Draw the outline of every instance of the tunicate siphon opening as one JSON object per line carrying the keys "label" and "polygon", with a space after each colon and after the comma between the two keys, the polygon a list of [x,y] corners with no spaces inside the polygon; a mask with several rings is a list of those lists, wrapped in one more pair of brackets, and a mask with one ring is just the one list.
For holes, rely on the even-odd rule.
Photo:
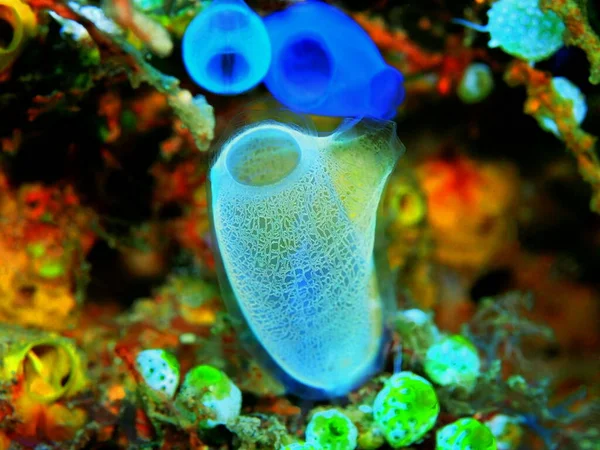
{"label": "tunicate siphon opening", "polygon": [[389,116],[386,112],[393,111],[402,101],[404,93],[404,89],[402,85],[403,79],[399,72],[389,67],[388,67],[375,75],[370,82],[370,105],[376,112],[378,116]]}
{"label": "tunicate siphon opening", "polygon": [[50,400],[61,396],[69,382],[73,368],[73,361],[71,356],[65,349],[60,346],[46,344],[34,345],[28,352],[24,364],[24,373],[28,392],[34,397],[44,400]]}
{"label": "tunicate siphon opening", "polygon": [[247,77],[250,71],[250,66],[246,58],[241,53],[230,50],[224,50],[215,55],[208,61],[207,72],[210,78],[218,80],[223,83],[237,84],[246,77]]}
{"label": "tunicate siphon opening", "polygon": [[0,50],[6,50],[13,46],[13,42],[15,37],[15,29],[13,24],[17,23],[18,20],[13,9],[2,5],[0,5]]}
{"label": "tunicate siphon opening", "polygon": [[332,82],[333,70],[333,61],[324,44],[317,39],[308,36],[304,37],[293,37],[281,50],[281,73],[282,77],[281,84],[289,95],[302,104],[313,103],[320,100],[327,92]]}
{"label": "tunicate siphon opening", "polygon": [[267,126],[251,130],[234,141],[227,157],[227,168],[235,180],[243,184],[254,186],[263,186],[273,184],[285,178],[296,168],[300,161],[301,151],[297,142],[289,133],[277,128]]}

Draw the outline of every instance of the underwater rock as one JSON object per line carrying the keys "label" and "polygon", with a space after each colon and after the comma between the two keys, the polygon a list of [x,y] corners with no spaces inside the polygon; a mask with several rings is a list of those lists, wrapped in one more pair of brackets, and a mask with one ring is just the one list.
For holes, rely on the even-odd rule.
{"label": "underwater rock", "polygon": [[387,380],[384,387],[378,394],[374,402],[373,411],[376,423],[385,436],[388,443],[394,448],[404,447],[420,440],[435,424],[440,410],[440,406],[434,389],[430,382],[423,378],[410,372],[400,372]]}
{"label": "underwater rock", "polygon": [[468,449],[487,450],[497,450],[496,441],[489,428],[484,425],[475,419],[469,418],[462,418],[442,428],[437,431],[436,446],[436,450],[464,450]]}
{"label": "underwater rock", "polygon": [[243,93],[260,83],[267,73],[271,60],[271,44],[263,22],[242,0],[214,0],[209,7],[199,13],[189,25],[184,34],[182,43],[183,59],[189,74],[196,83],[206,89],[217,94],[232,95]]}
{"label": "underwater rock", "polygon": [[247,340],[255,353],[290,390],[303,396],[320,397],[343,395],[359,384],[376,369],[386,328],[387,284],[380,286],[373,256],[377,207],[387,179],[403,149],[396,135],[395,123],[366,120],[347,120],[329,136],[313,136],[305,129],[267,119],[245,127],[225,143],[210,172],[212,215],[215,236],[222,262],[221,285],[230,311],[237,313],[249,328],[240,335]]}
{"label": "underwater rock", "polygon": [[330,409],[325,411],[321,411],[314,414],[307,426],[306,433],[306,440],[309,445],[321,450],[351,450],[355,449],[357,445],[358,431],[356,427],[348,417],[339,411],[334,409]]}
{"label": "underwater rock", "polygon": [[[282,11],[267,16],[264,21],[271,39],[273,54],[271,67],[265,81],[266,86],[277,100],[294,111],[327,116],[368,116],[387,119],[394,117],[404,98],[403,77],[398,70],[385,63],[378,49],[365,31],[353,20],[338,9],[321,2],[314,1],[294,5]],[[327,23],[329,26],[315,27],[315,23]]]}

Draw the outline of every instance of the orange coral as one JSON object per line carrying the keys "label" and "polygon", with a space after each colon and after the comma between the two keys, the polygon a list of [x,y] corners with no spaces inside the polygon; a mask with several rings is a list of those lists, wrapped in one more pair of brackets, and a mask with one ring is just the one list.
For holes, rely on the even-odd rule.
{"label": "orange coral", "polygon": [[512,240],[512,224],[510,212],[516,199],[517,191],[517,176],[512,166],[477,163],[459,155],[450,159],[438,158],[427,160],[418,167],[417,172],[423,189],[427,197],[428,219],[436,246],[436,257],[438,261],[454,267],[478,269],[483,268],[500,249]]}
{"label": "orange coral", "polygon": [[0,224],[0,296],[3,300],[0,304],[0,320],[48,329],[63,329],[69,325],[69,319],[76,306],[76,284],[81,278],[81,266],[95,239],[95,235],[89,228],[92,216],[90,211],[80,206],[79,201],[72,188],[46,187],[39,185],[26,185],[14,192],[6,184],[0,192],[0,214],[3,219]]}
{"label": "orange coral", "polygon": [[525,85],[527,92],[527,98],[524,108],[525,113],[532,115],[542,114],[553,118],[567,147],[576,157],[580,174],[592,186],[593,194],[590,206],[593,211],[600,213],[600,162],[595,150],[597,138],[581,129],[573,116],[571,102],[565,102],[553,89],[551,84],[552,80],[551,74],[536,69],[521,61],[515,61],[508,68],[505,74],[505,81],[512,86]]}
{"label": "orange coral", "polygon": [[590,65],[590,82],[594,84],[600,83],[600,38],[595,34],[590,25],[586,12],[585,3],[581,7],[576,0],[540,0],[540,8],[554,11],[562,20],[565,24],[567,29],[566,44],[577,46],[585,52],[588,58]]}
{"label": "orange coral", "polygon": [[365,30],[371,37],[377,46],[384,52],[389,52],[401,55],[402,61],[397,64],[405,74],[410,74],[417,73],[429,70],[439,65],[443,59],[443,54],[435,52],[430,52],[420,47],[410,39],[405,32],[397,30],[392,31],[388,29],[382,19],[372,18],[364,14],[355,14],[353,17]]}

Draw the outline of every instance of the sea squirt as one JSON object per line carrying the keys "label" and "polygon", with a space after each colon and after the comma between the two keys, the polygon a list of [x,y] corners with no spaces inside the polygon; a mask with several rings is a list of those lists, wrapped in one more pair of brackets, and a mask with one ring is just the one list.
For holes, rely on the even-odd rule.
{"label": "sea squirt", "polygon": [[210,171],[210,197],[214,235],[219,251],[221,269],[220,280],[229,309],[238,313],[244,323],[246,341],[264,365],[294,393],[307,398],[322,398],[344,395],[377,370],[386,329],[385,317],[391,304],[388,284],[383,282],[385,271],[374,256],[377,208],[387,179],[404,148],[397,136],[394,122],[367,119],[346,120],[331,134],[322,137],[310,131],[310,126],[265,119],[241,128],[222,147]]}
{"label": "sea squirt", "polygon": [[271,46],[267,32],[261,18],[241,0],[214,0],[209,7],[202,11],[194,18],[185,31],[182,42],[183,60],[187,70],[191,77],[197,84],[214,93],[226,95],[235,95],[247,91],[260,83],[268,71],[271,60]]}

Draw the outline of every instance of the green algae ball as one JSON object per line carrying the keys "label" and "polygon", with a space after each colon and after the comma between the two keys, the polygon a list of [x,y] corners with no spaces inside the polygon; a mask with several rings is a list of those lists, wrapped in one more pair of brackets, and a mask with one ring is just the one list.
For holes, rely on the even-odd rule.
{"label": "green algae ball", "polygon": [[[552,87],[561,99],[572,102],[572,116],[577,124],[581,124],[587,113],[587,106],[585,96],[577,86],[564,77],[554,77],[552,80]],[[535,116],[541,126],[544,130],[552,132],[556,137],[561,137],[561,134],[555,121],[546,115],[539,114]]]}
{"label": "green algae ball", "polygon": [[394,448],[409,445],[421,439],[434,425],[437,419],[440,409],[439,403],[435,392],[430,382],[423,378],[410,372],[400,372],[389,379],[374,401],[373,410],[375,421],[390,445]]}
{"label": "green algae ball", "polygon": [[565,26],[557,14],[552,11],[542,11],[539,6],[539,0],[501,0],[494,3],[488,12],[489,21],[487,26],[487,30],[491,36],[489,47],[500,47],[504,52],[527,61],[536,62],[546,59],[563,46],[563,35],[565,31]]}
{"label": "green algae ball", "polygon": [[431,380],[443,386],[461,386],[468,390],[473,388],[480,373],[480,368],[481,364],[479,356],[475,347],[470,340],[460,335],[443,337],[440,341],[430,347],[425,355],[424,370]]}
{"label": "green algae ball", "polygon": [[497,450],[496,440],[489,428],[477,420],[470,418],[462,418],[442,428],[437,431],[436,450]]}
{"label": "green algae ball", "polygon": [[334,409],[330,409],[322,412],[315,413],[312,417],[306,429],[306,442],[311,445],[320,450],[351,450],[355,449],[357,445],[358,431],[356,427],[348,417],[342,413]]}
{"label": "green algae ball", "polygon": [[240,390],[223,371],[204,364],[193,368],[186,375],[176,399],[178,407],[199,417],[208,410],[213,417],[199,420],[199,428],[212,428],[221,424],[225,425],[236,419],[240,415],[242,398]]}
{"label": "green algae ball", "polygon": [[150,349],[139,352],[136,358],[136,362],[137,368],[145,383],[151,390],[161,393],[168,398],[172,398],[179,384],[180,372],[179,363],[174,355],[162,349]]}
{"label": "green algae ball", "polygon": [[458,86],[457,93],[458,97],[466,104],[473,104],[483,101],[492,92],[494,85],[493,75],[489,66],[483,63],[473,63],[468,66],[465,71]]}

